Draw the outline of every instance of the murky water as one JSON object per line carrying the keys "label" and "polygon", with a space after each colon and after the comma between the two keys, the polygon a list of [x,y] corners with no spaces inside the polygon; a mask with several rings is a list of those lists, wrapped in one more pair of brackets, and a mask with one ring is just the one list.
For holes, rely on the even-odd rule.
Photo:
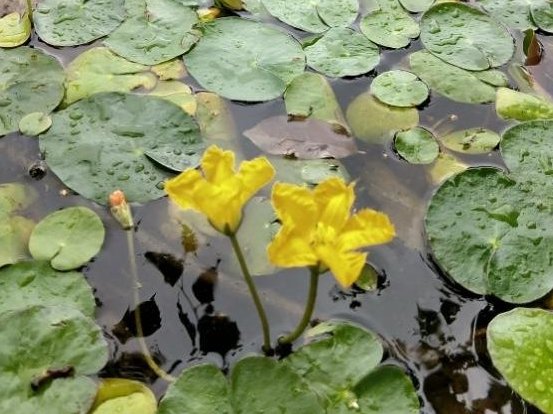
{"label": "murky water", "polygon": [[[442,275],[431,260],[425,240],[422,223],[427,201],[435,187],[430,181],[425,167],[410,165],[398,159],[389,145],[370,145],[359,142],[360,153],[343,161],[357,183],[358,204],[388,212],[398,229],[399,236],[391,244],[371,249],[370,262],[383,273],[378,291],[370,293],[340,291],[328,274],[322,277],[315,316],[322,319],[335,317],[356,322],[378,333],[387,345],[387,360],[409,370],[419,391],[424,413],[456,414],[461,413],[537,413],[511,391],[493,368],[485,350],[485,327],[493,316],[508,309],[505,304],[469,294]],[[141,281],[141,307],[148,343],[155,356],[166,370],[177,373],[192,363],[211,360],[224,368],[246,354],[259,351],[261,340],[256,312],[239,275],[228,271],[229,249],[224,240],[201,244],[196,255],[184,255],[178,233],[168,218],[168,200],[162,199],[134,208],[137,225],[135,254],[138,261]],[[31,178],[27,170],[41,159],[36,139],[12,134],[0,140],[0,182],[22,182],[35,188],[41,196],[31,214],[35,219],[64,206],[85,205],[95,210],[107,226],[106,242],[101,253],[83,272],[95,290],[98,305],[97,318],[109,338],[112,359],[101,375],[136,378],[150,382],[159,396],[164,392],[166,384],[150,375],[140,355],[137,341],[133,337],[132,299],[126,236],[104,209],[66,190],[51,172],[39,181]],[[258,278],[257,282],[266,304],[274,336],[292,328],[298,319],[307,291],[308,278],[306,272],[292,270]],[[501,132],[507,125],[496,117],[493,105],[462,105],[434,95],[421,113],[421,125],[439,132],[474,127],[485,127]],[[376,74],[395,67],[406,57],[406,50],[383,52],[381,62],[375,73],[353,79],[334,80],[332,85],[344,110],[359,93],[366,91]],[[285,114],[283,100],[254,105],[230,104],[240,134],[267,116]],[[553,92],[551,77],[551,40],[540,36],[546,48],[545,61],[530,70],[542,86]],[[87,47],[57,50],[34,39],[31,44],[56,56],[66,63]],[[500,155],[495,154],[462,158],[466,163],[502,165]],[[259,151],[245,138],[241,143],[245,154],[256,155]],[[421,47],[416,41],[409,52]]]}

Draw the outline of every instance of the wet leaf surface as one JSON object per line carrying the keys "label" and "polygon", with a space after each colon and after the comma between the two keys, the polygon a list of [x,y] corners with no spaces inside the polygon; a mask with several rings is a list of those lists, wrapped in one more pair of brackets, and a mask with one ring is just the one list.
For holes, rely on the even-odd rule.
{"label": "wet leaf surface", "polygon": [[429,92],[428,88],[426,84],[417,79],[416,75],[409,72],[398,70],[394,70],[378,75],[371,84],[370,89],[372,94],[381,101],[386,104],[399,107],[414,107],[421,104],[428,98]]}
{"label": "wet leaf surface", "polygon": [[22,134],[29,136],[37,136],[42,133],[49,129],[52,123],[50,116],[41,112],[36,112],[25,115],[20,121],[19,124],[19,129]]}
{"label": "wet leaf surface", "polygon": [[472,128],[466,130],[456,131],[445,136],[440,140],[445,147],[454,151],[469,154],[483,154],[492,151],[499,143],[501,138],[496,132],[482,128]]}
{"label": "wet leaf surface", "polygon": [[541,97],[520,92],[505,88],[500,88],[497,90],[496,103],[496,110],[499,117],[506,119],[512,119],[520,121],[526,121],[542,119],[553,119],[553,103]]}
{"label": "wet leaf surface", "polygon": [[361,20],[360,27],[362,33],[373,42],[379,45],[395,49],[402,48],[408,46],[412,39],[417,38],[421,32],[418,24],[410,15],[399,8],[395,9],[379,9],[368,14]]}
{"label": "wet leaf surface", "polygon": [[100,381],[98,392],[91,414],[118,414],[126,412],[131,412],[134,414],[155,414],[157,411],[157,401],[155,396],[149,388],[140,382],[126,379],[114,378],[108,378]]}
{"label": "wet leaf surface", "polygon": [[26,0],[14,0],[9,2],[7,13],[4,15],[0,9],[0,47],[7,48],[17,47],[25,43],[31,35],[32,27],[31,21],[29,15],[30,11],[28,10]]}
{"label": "wet leaf surface", "polygon": [[394,142],[394,147],[400,156],[408,162],[414,164],[430,164],[436,159],[439,153],[439,145],[432,133],[424,128],[418,127],[407,130],[398,132],[395,137]]}

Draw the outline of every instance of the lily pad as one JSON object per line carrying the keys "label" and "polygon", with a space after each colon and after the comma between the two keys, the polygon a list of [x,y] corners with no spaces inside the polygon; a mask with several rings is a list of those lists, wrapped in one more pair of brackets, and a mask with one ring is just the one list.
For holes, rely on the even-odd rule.
{"label": "lily pad", "polygon": [[338,177],[347,182],[352,180],[344,165],[337,160],[327,159],[321,159],[305,160],[282,158],[271,157],[270,160],[276,171],[275,181],[279,181],[289,183],[300,185],[314,186],[327,179],[333,177]]}
{"label": "lily pad", "polygon": [[37,136],[42,133],[49,129],[52,123],[50,116],[41,112],[36,112],[25,115],[20,121],[19,124],[19,129],[22,134],[29,136]]}
{"label": "lily pad", "polygon": [[428,98],[429,92],[428,88],[425,83],[418,80],[417,76],[409,72],[398,70],[386,72],[376,77],[371,84],[370,89],[372,94],[381,101],[386,104],[399,107],[414,107],[421,104]]}
{"label": "lily pad", "polygon": [[[143,202],[155,199],[163,196],[163,182],[171,176],[169,172],[151,162],[147,155],[155,157],[172,152],[181,162],[186,156],[188,149],[201,143],[200,131],[194,120],[174,104],[156,97],[115,93],[101,93],[80,101],[53,115],[53,125],[46,134],[40,136],[40,146],[52,171],[68,186],[87,198],[106,205],[108,196],[115,189],[123,190],[128,200]],[[155,114],[155,116],[145,116],[145,114]]]}
{"label": "lily pad", "polygon": [[534,21],[540,29],[544,31],[549,33],[553,33],[553,5],[550,1],[544,0],[534,0],[531,6],[531,14]]}
{"label": "lily pad", "polygon": [[478,2],[486,11],[509,27],[520,30],[535,29],[538,27],[543,30],[549,32],[553,32],[553,5],[546,0],[479,0]]}
{"label": "lily pad", "polygon": [[199,35],[193,28],[197,21],[197,15],[194,10],[181,4],[178,0],[146,0],[136,4],[128,12],[130,16],[104,41],[105,45],[118,55],[131,61],[146,65],[155,65],[172,59],[185,53],[197,42]]}
{"label": "lily pad", "polygon": [[5,312],[0,315],[0,325],[4,328],[0,340],[0,358],[3,362],[0,366],[0,411],[22,414],[31,414],[39,412],[43,414],[86,414],[93,403],[97,388],[96,383],[85,375],[97,373],[107,361],[108,349],[101,330],[92,320],[73,308],[67,307],[48,307],[34,306],[28,308]]}
{"label": "lily pad", "polygon": [[304,43],[304,49],[307,59],[307,64],[312,68],[330,77],[337,77],[356,76],[364,74],[374,69],[378,64],[380,59],[378,46],[369,40],[363,35],[349,28],[331,28],[321,36]]}
{"label": "lily pad", "polygon": [[487,329],[487,344],[490,355],[495,366],[505,378],[511,387],[525,399],[547,414],[553,414],[553,378],[549,375],[553,368],[553,343],[551,339],[553,334],[553,315],[549,310],[518,308],[509,312],[498,315],[490,323]]}
{"label": "lily pad", "polygon": [[43,0],[38,3],[33,14],[35,29],[42,41],[54,46],[74,46],[89,43],[107,35],[119,26],[125,17],[124,0]]}
{"label": "lily pad", "polygon": [[8,3],[8,12],[0,18],[0,47],[7,48],[11,48],[19,46],[26,42],[31,35],[32,27],[26,0],[13,0]]}
{"label": "lily pad", "polygon": [[419,51],[410,55],[410,64],[411,70],[427,84],[431,89],[448,98],[455,101],[465,103],[486,103],[495,101],[496,88],[488,83],[481,80],[478,74],[483,72],[471,72],[446,63],[426,51]]}
{"label": "lily pad", "polygon": [[58,106],[63,97],[64,91],[64,74],[62,66],[56,59],[38,50],[27,47],[21,47],[14,49],[0,49],[0,109],[0,136],[17,131],[19,127],[19,122],[25,115],[35,112],[49,113]]}
{"label": "lily pad", "polygon": [[397,131],[411,128],[417,126],[419,122],[419,115],[417,110],[413,108],[402,108],[389,106],[382,103],[367,92],[360,95],[352,101],[347,109],[346,118],[355,136],[362,140],[375,143],[384,142],[392,138]]}
{"label": "lily pad", "polygon": [[109,378],[101,380],[94,405],[91,410],[91,414],[120,414],[129,412],[135,414],[156,414],[157,410],[157,401],[155,396],[151,390],[145,385],[137,381],[118,378]]}
{"label": "lily pad", "polygon": [[225,100],[216,94],[207,92],[201,92],[195,95],[197,104],[196,119],[199,125],[203,137],[208,140],[228,141],[234,139],[236,135],[236,128],[232,114]]}
{"label": "lily pad", "polygon": [[244,135],[265,152],[270,154],[292,156],[304,159],[329,158],[344,158],[358,151],[354,139],[340,131],[336,132],[332,125],[326,122],[311,118],[301,121],[289,121],[286,116],[275,116],[262,121],[254,127],[244,132]]}
{"label": "lily pad", "polygon": [[229,99],[244,101],[264,101],[279,97],[293,79],[304,71],[305,57],[299,43],[289,35],[271,26],[234,17],[217,19],[204,27],[204,35],[196,47],[187,55],[185,63],[191,75],[205,88]]}
{"label": "lily pad", "polygon": [[165,62],[159,64],[152,67],[151,70],[158,76],[160,80],[173,80],[183,78],[186,74],[186,69],[182,60],[175,58],[175,59]]}
{"label": "lily pad", "polygon": [[514,52],[514,42],[508,31],[488,15],[477,9],[463,3],[445,2],[431,7],[423,16],[421,20],[421,39],[423,44],[431,53],[448,63],[464,69],[479,71],[501,66],[509,61]]}
{"label": "lily pad", "polygon": [[194,116],[197,108],[197,105],[195,97],[190,87],[182,82],[176,81],[160,81],[153,90],[149,91],[150,95],[157,96],[170,102],[172,102],[180,107],[183,111],[192,116]]}
{"label": "lily pad", "polygon": [[398,132],[395,137],[394,144],[394,148],[402,158],[412,164],[430,164],[436,159],[439,153],[439,145],[432,133],[424,128],[416,127],[409,130]]}
{"label": "lily pad", "polygon": [[297,119],[301,119],[310,118],[325,121],[332,125],[334,130],[348,134],[349,130],[340,106],[332,88],[324,76],[308,72],[301,75],[294,79],[285,92],[284,98],[288,115],[292,118]]}
{"label": "lily pad", "polygon": [[541,119],[553,119],[553,103],[540,97],[516,91],[506,88],[501,88],[497,89],[496,106],[497,115],[504,119],[512,119],[520,121],[525,121]]}
{"label": "lily pad", "polygon": [[20,309],[38,305],[43,306],[54,306],[62,304],[69,307],[77,309],[90,318],[94,317],[95,307],[95,302],[91,287],[87,283],[83,274],[76,272],[60,272],[51,268],[48,262],[42,261],[22,262],[0,269],[0,314],[10,310]]}
{"label": "lily pad", "polygon": [[308,1],[286,0],[262,0],[263,4],[270,14],[289,25],[308,32],[317,33],[321,33],[325,31],[330,27],[346,27],[353,23],[357,16],[359,7],[358,0],[318,0]]}
{"label": "lily pad", "polygon": [[469,166],[463,163],[453,155],[445,152],[441,152],[435,161],[432,165],[428,172],[429,177],[432,183],[436,185],[441,183],[448,178],[469,168]]}
{"label": "lily pad", "polygon": [[407,10],[414,13],[423,12],[427,10],[430,6],[432,6],[435,0],[399,0],[402,6]]}
{"label": "lily pad", "polygon": [[69,270],[78,268],[85,264],[99,252],[104,241],[105,231],[101,219],[90,209],[83,207],[70,207],[50,214],[36,225],[29,240],[29,249],[33,257],[37,260],[48,260],[53,268],[59,270]]}
{"label": "lily pad", "polygon": [[115,54],[105,47],[96,47],[88,50],[78,56],[69,64],[66,70],[67,76],[64,105],[68,105],[76,101],[100,92],[128,92],[139,87],[150,89],[156,85],[156,76],[149,72],[147,66],[131,62]]}
{"label": "lily pad", "polygon": [[360,30],[365,36],[376,44],[390,48],[397,49],[408,46],[411,40],[417,38],[421,32],[418,23],[407,13],[401,10],[398,5],[398,9],[379,9],[371,12],[362,19],[360,23]]}
{"label": "lily pad", "polygon": [[481,128],[473,128],[465,130],[456,131],[447,135],[441,139],[442,144],[447,148],[457,152],[469,154],[483,154],[492,151],[499,143],[501,138],[496,132]]}

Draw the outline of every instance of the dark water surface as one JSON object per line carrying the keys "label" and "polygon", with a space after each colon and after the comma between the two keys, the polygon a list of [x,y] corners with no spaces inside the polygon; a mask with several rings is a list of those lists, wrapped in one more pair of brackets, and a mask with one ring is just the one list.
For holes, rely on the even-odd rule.
{"label": "dark water surface", "polygon": [[[387,346],[387,361],[404,367],[411,373],[423,404],[422,413],[456,414],[461,413],[537,413],[510,390],[493,368],[485,350],[485,327],[494,315],[509,309],[507,305],[468,293],[443,276],[432,262],[425,240],[422,223],[427,201],[435,189],[425,167],[410,165],[398,159],[388,144],[377,146],[359,142],[360,153],[343,161],[357,185],[358,204],[387,212],[398,229],[398,237],[390,244],[371,249],[370,261],[382,274],[379,291],[370,293],[340,291],[329,274],[322,277],[315,316],[320,319],[339,318],[356,322],[378,333]],[[239,274],[228,270],[229,247],[225,240],[202,240],[197,255],[184,255],[176,222],[171,218],[168,200],[164,199],[133,207],[137,223],[135,255],[139,265],[141,306],[149,347],[164,368],[175,374],[193,363],[211,361],[225,368],[244,355],[259,351],[261,340],[257,315]],[[12,134],[0,139],[0,182],[21,182],[36,188],[41,198],[30,214],[36,219],[64,206],[84,205],[96,210],[107,226],[106,241],[100,255],[83,270],[95,293],[98,303],[97,319],[109,338],[112,360],[101,375],[130,377],[150,382],[158,395],[163,394],[167,384],[150,374],[141,357],[134,333],[132,293],[126,237],[105,209],[72,193],[50,172],[41,180],[32,179],[28,173],[30,166],[40,161],[37,139]],[[256,279],[268,311],[274,337],[294,327],[302,311],[309,278],[305,270],[290,270]],[[435,94],[421,112],[421,125],[441,133],[455,129],[486,127],[500,132],[508,125],[497,118],[493,105],[467,105],[454,103]],[[359,78],[334,80],[332,85],[344,110],[353,99],[368,88],[375,76],[400,64],[408,52],[383,50],[377,71]],[[229,103],[240,134],[268,116],[285,114],[283,100],[254,105]],[[551,75],[553,49],[551,39],[539,36],[547,50],[542,64],[529,69],[541,86],[553,91]],[[33,39],[31,44],[60,58],[65,64],[88,47],[58,50]],[[462,158],[466,163],[502,165],[499,153],[483,156]],[[260,153],[247,139],[242,139],[242,149],[249,157]],[[415,41],[409,53],[421,47]],[[193,79],[185,79],[194,87]]]}

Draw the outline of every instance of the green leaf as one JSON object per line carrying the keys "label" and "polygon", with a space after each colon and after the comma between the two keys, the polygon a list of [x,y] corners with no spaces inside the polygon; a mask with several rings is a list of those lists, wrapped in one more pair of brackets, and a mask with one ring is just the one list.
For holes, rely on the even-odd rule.
{"label": "green leaf", "polygon": [[[180,157],[179,162],[186,158],[189,148],[195,148],[201,141],[199,130],[194,120],[174,104],[157,97],[115,93],[101,93],[80,101],[53,115],[53,125],[48,132],[40,136],[40,146],[52,171],[68,186],[87,198],[106,205],[108,196],[115,189],[123,190],[128,200],[142,202],[152,200],[163,196],[163,181],[172,175],[149,160],[147,154],[154,157],[172,152]],[[155,116],[145,116],[145,114],[155,114]]]}
{"label": "green leaf", "polygon": [[371,93],[377,98],[384,103],[392,106],[403,107],[414,107],[421,104],[428,98],[429,92],[428,88],[426,84],[417,79],[416,75],[402,70],[393,70],[377,76],[371,84],[370,89]]}
{"label": "green leaf", "polygon": [[157,401],[155,396],[151,390],[145,385],[137,381],[117,378],[110,378],[101,380],[95,402],[90,414],[120,414],[124,413],[143,414],[156,414],[157,410]]}
{"label": "green leaf", "polygon": [[170,102],[172,102],[180,107],[183,111],[191,116],[194,116],[197,108],[196,99],[190,87],[182,82],[176,81],[159,81],[154,89],[149,92],[150,95],[157,96]]}
{"label": "green leaf", "polygon": [[491,151],[500,143],[500,137],[496,132],[481,128],[472,128],[465,130],[452,132],[441,139],[442,144],[447,148],[457,152],[469,154],[483,154]]}
{"label": "green leaf", "polygon": [[317,33],[321,33],[325,31],[330,27],[346,27],[353,23],[357,16],[359,5],[357,0],[318,0],[308,1],[286,0],[262,0],[263,4],[270,14],[289,25],[308,32]]}
{"label": "green leaf", "polygon": [[0,218],[26,208],[33,204],[37,198],[37,194],[32,188],[19,183],[5,183],[0,185]]}
{"label": "green leaf", "polygon": [[25,308],[38,305],[43,306],[54,306],[61,305],[77,309],[90,318],[94,317],[95,307],[95,302],[91,287],[87,283],[84,275],[78,272],[60,272],[51,268],[48,262],[34,261],[17,263],[0,269],[0,314],[10,310]]}
{"label": "green leaf", "polygon": [[465,103],[486,103],[495,101],[496,88],[481,79],[480,78],[484,72],[471,72],[446,63],[426,51],[418,51],[409,56],[411,70],[427,84],[431,89],[448,98],[455,101]]}
{"label": "green leaf", "polygon": [[146,65],[154,65],[170,60],[187,52],[197,41],[199,35],[193,28],[197,21],[197,14],[191,8],[183,6],[178,0],[146,0],[135,5],[127,12],[131,15],[114,31],[108,37],[105,41],[105,45],[118,55],[131,61]]}
{"label": "green leaf", "polygon": [[295,78],[287,88],[284,97],[287,112],[289,117],[302,119],[309,118],[325,121],[332,125],[336,131],[342,131],[348,135],[349,130],[340,106],[332,88],[324,76],[315,73],[307,72]]}
{"label": "green leaf", "polygon": [[34,25],[38,35],[45,42],[54,46],[74,46],[89,43],[107,35],[119,26],[125,17],[124,0],[41,0],[38,4],[33,14]]}
{"label": "green leaf", "polygon": [[467,169],[469,166],[465,164],[460,161],[455,157],[449,153],[441,152],[431,167],[428,171],[429,178],[430,178],[432,183],[436,185],[442,183],[446,179],[454,175]]}
{"label": "green leaf", "polygon": [[413,164],[430,164],[436,159],[439,153],[439,145],[431,132],[421,127],[416,127],[408,130],[398,132],[395,137],[394,142],[394,148],[403,159]]}
{"label": "green leaf", "polygon": [[546,0],[533,0],[531,7],[531,15],[533,20],[541,30],[549,33],[553,33],[553,5],[550,1]]}
{"label": "green leaf", "polygon": [[[19,11],[17,7],[11,8],[12,12],[7,14],[0,18],[0,47],[9,48],[20,46],[28,40],[31,34],[32,26],[28,11],[26,5],[22,6]],[[13,3],[25,3],[25,0],[18,0]]]}
{"label": "green leaf", "polygon": [[21,47],[14,49],[0,49],[0,136],[17,131],[19,127],[20,120],[27,114],[37,112],[49,113],[58,106],[63,97],[64,91],[63,85],[64,79],[63,68],[56,59],[38,50],[27,47]]}
{"label": "green leaf", "polygon": [[101,219],[90,209],[83,207],[69,207],[50,214],[36,225],[30,237],[29,244],[29,249],[33,257],[37,260],[48,260],[53,268],[59,270],[71,270],[82,266],[92,259],[100,250],[104,241],[105,231]]}
{"label": "green leaf", "polygon": [[408,46],[411,40],[419,36],[420,32],[419,25],[410,15],[398,8],[399,9],[379,9],[368,14],[360,21],[360,31],[368,38],[376,44],[390,48],[397,49]]}
{"label": "green leaf", "polygon": [[435,0],[399,0],[402,6],[409,11],[415,13],[419,12],[423,12],[427,10],[433,4]]}
{"label": "green leaf", "polygon": [[275,181],[279,181],[289,183],[300,185],[314,186],[327,179],[333,177],[338,177],[347,182],[352,180],[345,167],[338,160],[322,159],[305,160],[271,157],[270,161],[273,165],[276,171]]}
{"label": "green leaf", "polygon": [[186,69],[182,60],[177,58],[166,62],[164,62],[159,64],[152,67],[151,70],[158,76],[160,80],[173,80],[183,78],[186,74]]}
{"label": "green leaf", "polygon": [[549,310],[518,308],[509,312],[498,315],[489,324],[487,330],[487,341],[488,351],[495,366],[505,378],[511,387],[525,399],[547,414],[553,414],[553,379],[550,373],[553,369],[553,339],[553,315]]}
{"label": "green leaf", "polygon": [[423,44],[431,53],[448,63],[464,69],[479,71],[500,66],[508,62],[514,53],[514,42],[508,31],[489,16],[477,9],[463,3],[445,2],[431,7],[423,16],[421,20],[421,39]]}
{"label": "green leaf", "polygon": [[216,94],[207,92],[201,92],[195,95],[197,105],[196,114],[196,119],[199,125],[203,137],[208,140],[230,141],[236,137],[236,128],[232,114],[225,100]]}
{"label": "green leaf", "polygon": [[417,110],[413,108],[402,108],[389,106],[382,103],[367,92],[360,95],[352,101],[347,109],[346,118],[355,136],[362,140],[375,143],[384,142],[392,138],[396,131],[411,128],[417,126],[419,122],[419,115]]}
{"label": "green leaf", "polygon": [[307,59],[307,64],[312,68],[330,77],[337,77],[356,76],[364,74],[374,69],[378,64],[380,59],[378,46],[371,42],[363,35],[349,28],[331,28],[322,35],[314,39],[304,43],[304,49]]}
{"label": "green leaf", "polygon": [[22,134],[29,136],[37,136],[42,133],[49,129],[52,123],[52,119],[48,115],[41,112],[35,112],[26,115],[20,120],[19,125],[19,129]]}
{"label": "green leaf", "polygon": [[498,116],[504,119],[514,119],[520,121],[526,121],[542,119],[553,119],[553,103],[540,97],[516,91],[506,88],[500,88],[497,90],[496,103],[496,109]]}
{"label": "green leaf", "polygon": [[264,101],[279,97],[293,79],[304,71],[305,63],[304,54],[299,43],[289,35],[271,26],[234,17],[217,19],[204,27],[204,35],[196,47],[187,55],[185,63],[191,75],[205,88],[229,99],[244,101]]}
{"label": "green leaf", "polygon": [[478,0],[477,4],[478,4],[492,16],[511,28],[523,31],[527,29],[536,29],[535,23],[533,21],[530,12],[531,3],[535,0]]}
{"label": "green leaf", "polygon": [[0,340],[0,358],[3,362],[0,366],[0,410],[7,413],[32,414],[39,412],[43,414],[87,414],[96,394],[97,387],[94,381],[85,376],[99,371],[108,360],[108,349],[101,330],[94,322],[75,309],[68,307],[48,307],[35,306],[24,309],[0,313],[0,325],[4,328]]}
{"label": "green leaf", "polygon": [[97,47],[88,50],[76,57],[68,66],[66,70],[67,77],[64,104],[66,106],[74,102],[100,92],[128,92],[139,87],[150,89],[156,85],[156,77],[148,71],[148,67],[128,61],[116,55],[108,49],[103,47]]}

